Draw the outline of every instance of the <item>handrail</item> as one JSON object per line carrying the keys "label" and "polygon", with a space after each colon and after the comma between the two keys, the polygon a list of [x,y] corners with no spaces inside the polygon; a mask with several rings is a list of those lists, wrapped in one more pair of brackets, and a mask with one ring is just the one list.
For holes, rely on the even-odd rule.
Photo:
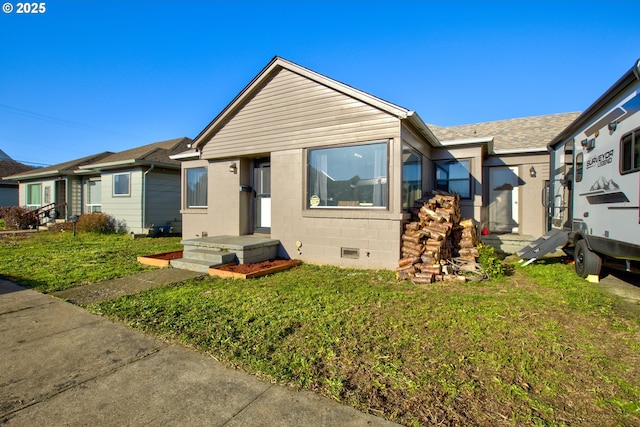
{"label": "handrail", "polygon": [[54,212],[54,220],[56,216],[55,214],[59,208],[66,207],[67,203],[63,202],[58,204],[54,203],[49,204],[28,212],[27,215],[34,215],[36,218],[39,226],[47,222],[44,218],[52,218],[50,213]]}

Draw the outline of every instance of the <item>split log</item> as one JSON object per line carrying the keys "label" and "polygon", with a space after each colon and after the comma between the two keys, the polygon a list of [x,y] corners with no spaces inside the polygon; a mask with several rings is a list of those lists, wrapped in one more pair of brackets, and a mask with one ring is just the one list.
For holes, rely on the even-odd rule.
{"label": "split log", "polygon": [[420,243],[421,237],[423,237],[419,234],[418,236],[414,236],[410,234],[406,233],[401,236],[401,239],[406,242]]}
{"label": "split log", "polygon": [[400,267],[417,264],[421,259],[420,257],[415,256],[413,257],[409,257],[400,259],[398,263]]}
{"label": "split log", "polygon": [[429,284],[433,283],[433,275],[427,274],[428,275],[423,275],[419,276],[417,275],[411,278],[410,279],[412,283],[417,284]]}

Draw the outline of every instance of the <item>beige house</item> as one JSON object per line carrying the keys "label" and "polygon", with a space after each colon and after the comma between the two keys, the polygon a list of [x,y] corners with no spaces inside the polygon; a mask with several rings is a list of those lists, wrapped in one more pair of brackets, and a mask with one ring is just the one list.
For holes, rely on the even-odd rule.
{"label": "beige house", "polygon": [[[448,128],[427,126],[416,112],[388,102],[276,56],[193,141],[190,150],[171,158],[182,160],[182,196],[183,238],[188,239],[225,235],[240,236],[253,234],[266,235],[280,241],[280,254],[311,262],[363,268],[393,268],[399,259],[403,226],[410,217],[409,211],[416,199],[436,188],[460,193],[462,215],[496,232],[537,236],[544,233],[544,210],[539,203],[547,168],[545,145],[571,120],[571,114],[536,118]],[[516,129],[525,123],[532,128]]]}

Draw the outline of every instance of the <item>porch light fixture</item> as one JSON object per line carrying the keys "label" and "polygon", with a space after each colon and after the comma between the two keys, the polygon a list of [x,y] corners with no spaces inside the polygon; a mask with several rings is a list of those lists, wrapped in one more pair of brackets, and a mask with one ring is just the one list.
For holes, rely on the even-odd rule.
{"label": "porch light fixture", "polygon": [[229,165],[229,172],[235,174],[237,173],[237,166],[235,162]]}
{"label": "porch light fixture", "polygon": [[537,175],[537,173],[534,167],[535,166],[531,166],[531,168],[529,170],[530,177],[535,178]]}

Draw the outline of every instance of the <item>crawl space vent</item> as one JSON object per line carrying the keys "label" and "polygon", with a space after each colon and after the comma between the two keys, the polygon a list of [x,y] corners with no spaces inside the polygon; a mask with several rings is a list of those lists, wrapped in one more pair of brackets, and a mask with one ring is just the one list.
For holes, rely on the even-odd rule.
{"label": "crawl space vent", "polygon": [[347,258],[358,259],[359,257],[359,249],[355,248],[346,248],[342,247],[341,250],[341,257],[343,258]]}

